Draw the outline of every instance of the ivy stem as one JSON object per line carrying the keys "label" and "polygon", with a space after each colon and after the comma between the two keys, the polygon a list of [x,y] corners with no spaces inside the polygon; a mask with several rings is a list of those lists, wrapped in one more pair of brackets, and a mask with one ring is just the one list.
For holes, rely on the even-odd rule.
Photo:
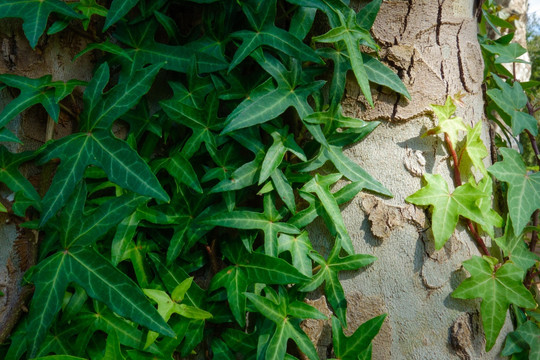
{"label": "ivy stem", "polygon": [[450,139],[449,135],[445,132],[444,135],[445,141],[454,162],[454,180],[455,186],[456,188],[462,185],[462,182],[459,167],[459,162],[457,154]]}
{"label": "ivy stem", "polygon": [[[456,188],[462,185],[461,175],[459,168],[459,162],[457,154],[450,139],[449,135],[445,131],[444,136],[447,147],[453,159],[454,163],[454,184]],[[489,251],[483,240],[478,233],[473,223],[470,219],[466,219],[467,226],[471,234],[475,240],[481,251],[484,255],[491,256]]]}

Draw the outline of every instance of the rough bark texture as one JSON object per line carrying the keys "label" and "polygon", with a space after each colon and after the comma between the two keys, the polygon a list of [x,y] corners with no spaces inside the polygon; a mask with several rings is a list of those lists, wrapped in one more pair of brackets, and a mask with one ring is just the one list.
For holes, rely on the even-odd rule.
{"label": "rough bark texture", "polygon": [[[380,55],[383,61],[397,72],[411,93],[411,102],[383,89],[374,90],[375,107],[370,109],[353,80],[349,81],[343,107],[347,115],[369,120],[383,120],[382,124],[363,142],[348,149],[348,155],[381,181],[395,196],[390,199],[363,193],[341,209],[357,252],[375,255],[379,259],[364,271],[345,274],[342,278],[348,301],[349,334],[353,332],[360,323],[382,313],[388,313],[388,317],[374,343],[373,359],[497,359],[505,333],[511,329],[508,317],[499,341],[490,353],[486,354],[479,312],[479,302],[453,299],[450,294],[467,275],[460,265],[463,261],[479,253],[473,240],[462,227],[458,228],[442,250],[435,252],[428,212],[404,202],[404,198],[421,188],[421,177],[425,172],[442,174],[452,184],[450,164],[442,138],[419,138],[427,129],[434,126],[434,120],[428,104],[444,104],[447,95],[464,94],[464,106],[458,112],[470,126],[482,120],[483,110],[482,89],[483,63],[477,39],[477,24],[473,14],[473,0],[405,0],[401,1],[384,1],[372,32],[381,47]],[[309,323],[310,331],[321,334],[317,341],[321,357],[329,355],[331,342],[324,329],[329,324]],[[324,249],[328,235],[318,227],[311,230],[312,239]],[[323,308],[327,302],[313,299],[313,303]],[[488,146],[487,124],[484,124],[485,141]]]}
{"label": "rough bark texture", "polygon": [[[70,61],[74,55],[86,47],[90,40],[82,38],[73,32],[65,31],[58,35],[42,37],[35,50],[31,49],[22,31],[21,21],[1,19],[0,24],[0,73],[14,74],[35,78],[51,74],[54,80],[63,80],[74,79],[87,80],[91,77],[93,64],[91,56],[83,56],[75,62]],[[8,336],[20,315],[25,309],[25,301],[32,292],[32,287],[20,285],[26,270],[35,263],[37,247],[37,233],[16,226],[19,219],[0,213],[0,289],[4,294],[0,299],[0,343]],[[8,126],[21,140],[22,144],[9,143],[5,145],[13,152],[38,149],[45,142],[48,124],[51,131],[51,138],[60,138],[72,132],[75,120],[62,111],[58,123],[53,126],[44,109],[39,106],[34,106],[12,121]],[[38,188],[41,182],[47,185],[50,180],[38,174],[38,169],[31,166],[26,166],[22,171]],[[17,94],[5,90],[0,93],[0,110]],[[74,97],[64,101],[70,107],[75,108],[81,93],[77,89]],[[8,200],[13,196],[6,187],[0,186],[0,196]]]}

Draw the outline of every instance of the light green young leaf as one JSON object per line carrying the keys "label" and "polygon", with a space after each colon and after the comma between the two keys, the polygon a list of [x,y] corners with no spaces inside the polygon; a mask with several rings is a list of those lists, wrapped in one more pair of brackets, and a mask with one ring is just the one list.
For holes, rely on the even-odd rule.
{"label": "light green young leaf", "polygon": [[485,197],[484,193],[469,183],[460,186],[451,193],[449,192],[447,182],[438,174],[434,175],[426,173],[424,176],[427,185],[405,199],[408,202],[417,205],[432,206],[432,230],[435,242],[435,247],[437,250],[441,249],[452,234],[458,222],[459,216],[465,217],[481,225],[485,225],[484,217],[481,210],[478,208],[477,201]]}
{"label": "light green young leaf", "polygon": [[535,210],[540,208],[540,172],[529,174],[519,153],[513,149],[501,148],[500,151],[503,156],[503,161],[498,162],[488,168],[488,172],[495,176],[498,180],[506,182],[508,186],[507,203],[515,234],[520,234],[529,221],[531,216]]}
{"label": "light green young leaf", "polygon": [[[157,303],[158,308],[158,312],[165,321],[168,321],[173,314],[177,314],[190,319],[207,319],[212,317],[212,314],[200,309],[182,304],[172,299],[165,291],[153,289],[143,289],[144,294]],[[150,331],[147,336],[146,342],[144,347],[146,348],[153,344],[159,335],[157,332]]]}
{"label": "light green young leaf", "polygon": [[481,138],[482,130],[482,122],[478,122],[473,128],[468,131],[465,142],[459,152],[459,167],[462,177],[467,177],[471,172],[471,166],[480,171],[483,176],[487,176],[487,170],[482,160],[489,155],[489,154]]}
{"label": "light green young leaf", "polygon": [[53,12],[72,18],[83,18],[70,7],[62,1],[56,0],[27,0],[23,1],[17,0],[5,0],[0,3],[0,18],[14,17],[23,19],[23,30],[32,48],[35,48],[39,38],[43,33],[46,27],[49,15]]}
{"label": "light green young leaf", "polygon": [[456,298],[467,299],[482,298],[482,302],[480,307],[482,322],[486,339],[486,351],[488,351],[493,347],[505,320],[507,311],[510,304],[529,309],[535,308],[537,306],[536,302],[531,294],[522,284],[524,273],[518,266],[508,262],[495,271],[494,265],[498,260],[491,258],[474,256],[473,258],[464,262],[463,265],[472,276],[464,280],[451,295]]}
{"label": "light green young leaf", "polygon": [[458,140],[459,131],[467,131],[467,129],[463,122],[463,118],[459,117],[453,116],[456,110],[456,106],[450,96],[448,96],[445,105],[430,105],[434,112],[438,120],[438,126],[427,131],[421,136],[424,137],[429,135],[442,134],[447,133],[454,147]]}

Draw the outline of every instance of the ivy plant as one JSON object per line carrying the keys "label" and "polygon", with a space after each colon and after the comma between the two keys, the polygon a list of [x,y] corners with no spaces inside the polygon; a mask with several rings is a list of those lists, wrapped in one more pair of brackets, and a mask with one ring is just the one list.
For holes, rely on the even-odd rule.
{"label": "ivy plant", "polygon": [[[516,330],[508,334],[502,354],[513,359],[537,359],[540,334],[538,310],[538,288],[531,286],[537,281],[540,258],[535,252],[538,240],[540,203],[540,155],[536,141],[539,125],[534,116],[540,109],[530,95],[533,87],[523,87],[516,78],[514,64],[524,61],[518,58],[526,52],[519,44],[509,42],[513,39],[513,26],[511,22],[500,18],[494,1],[483,1],[479,38],[485,63],[486,101],[486,116],[498,129],[495,141],[497,158],[493,158],[494,164],[486,168],[483,161],[489,153],[480,139],[482,122],[471,128],[465,125],[455,114],[460,94],[448,98],[445,105],[433,105],[433,112],[438,123],[436,127],[427,131],[425,135],[443,137],[450,157],[454,175],[453,193],[448,190],[448,185],[442,176],[435,174],[427,174],[423,177],[427,184],[405,200],[411,203],[423,206],[430,206],[432,212],[431,227],[436,249],[441,249],[451,236],[460,217],[464,221],[482,256],[474,256],[462,264],[470,276],[461,282],[451,295],[455,298],[464,299],[481,298],[480,313],[488,351],[495,345],[510,308],[514,316]],[[523,151],[514,145],[519,143],[518,137],[530,140],[534,153],[533,163],[527,163]],[[495,210],[492,205],[495,195],[502,196],[504,205]],[[494,40],[487,35],[489,27],[497,34]],[[501,36],[501,27],[510,30],[509,35]],[[510,64],[511,71],[502,64]],[[462,177],[468,180],[463,184]]]}
{"label": "ivy plant", "polygon": [[[363,190],[391,195],[377,180],[343,153],[343,148],[364,139],[379,124],[343,116],[340,106],[349,69],[370,104],[373,83],[411,98],[397,75],[377,59],[378,46],[369,34],[382,0],[373,0],[357,13],[342,0],[253,0],[225,1],[113,0],[107,8],[102,1],[0,0],[0,18],[20,18],[31,48],[37,48],[45,37],[74,29],[96,39],[74,58],[93,52],[99,55],[93,75],[88,83],[73,79],[52,82],[50,75],[37,79],[0,74],[0,85],[21,91],[0,113],[1,141],[20,141],[4,127],[26,108],[40,103],[55,122],[62,111],[77,124],[74,133],[48,142],[35,152],[17,154],[0,145],[0,179],[14,194],[13,200],[2,201],[2,210],[24,220],[23,226],[40,232],[38,262],[25,277],[35,288],[28,313],[0,350],[3,359],[138,359],[183,357],[196,353],[215,358],[280,359],[303,355],[317,360],[317,351],[300,325],[303,319],[321,319],[332,323],[335,356],[344,359],[371,358],[371,343],[382,325],[385,314],[368,321],[349,337],[345,337],[347,302],[338,278],[339,272],[357,270],[377,260],[371,255],[355,253],[338,207]],[[321,215],[334,239],[329,254],[312,246],[306,227]],[[55,173],[42,195],[19,172],[20,165],[30,162]],[[321,287],[335,316],[329,318],[303,301],[307,293]],[[179,28],[178,14],[189,12],[195,19],[189,30]],[[313,26],[316,16],[327,19],[327,27]],[[113,135],[112,126],[125,128],[126,137]],[[345,180],[349,183],[337,192],[331,191],[335,183]],[[467,214],[465,205],[456,204],[458,214]],[[50,171],[43,171],[42,182],[47,184]],[[82,108],[69,110],[79,100]],[[483,191],[469,185],[482,198]]]}

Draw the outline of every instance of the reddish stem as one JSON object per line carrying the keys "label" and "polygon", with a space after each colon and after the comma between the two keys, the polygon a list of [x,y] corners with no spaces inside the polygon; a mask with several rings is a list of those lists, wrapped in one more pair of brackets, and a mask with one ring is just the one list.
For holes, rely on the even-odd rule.
{"label": "reddish stem", "polygon": [[453,159],[454,163],[454,182],[456,187],[461,186],[462,182],[460,173],[459,168],[459,162],[457,154],[453,146],[449,136],[447,133],[444,133],[445,141],[447,145],[449,151]]}
{"label": "reddish stem", "polygon": [[[454,183],[456,188],[462,185],[461,175],[459,169],[459,162],[457,154],[455,150],[448,134],[444,133],[445,142],[454,162]],[[485,255],[490,256],[490,253],[482,238],[479,235],[473,223],[470,219],[466,219],[467,226],[471,234],[475,240],[482,253]]]}

